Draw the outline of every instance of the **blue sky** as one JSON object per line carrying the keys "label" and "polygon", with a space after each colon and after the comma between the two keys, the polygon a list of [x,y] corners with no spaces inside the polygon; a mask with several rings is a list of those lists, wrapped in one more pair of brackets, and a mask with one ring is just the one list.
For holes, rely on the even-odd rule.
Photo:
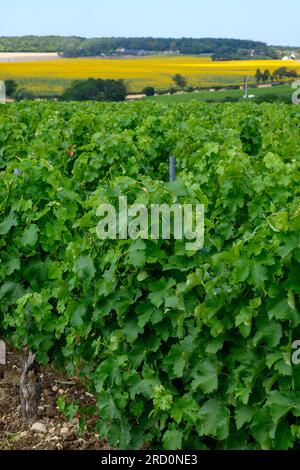
{"label": "blue sky", "polygon": [[90,37],[111,36],[214,37],[226,37],[261,40],[274,45],[278,44],[300,46],[299,22],[300,18],[300,0],[210,0],[103,0],[2,0],[0,7],[0,35],[48,34],[75,35]]}

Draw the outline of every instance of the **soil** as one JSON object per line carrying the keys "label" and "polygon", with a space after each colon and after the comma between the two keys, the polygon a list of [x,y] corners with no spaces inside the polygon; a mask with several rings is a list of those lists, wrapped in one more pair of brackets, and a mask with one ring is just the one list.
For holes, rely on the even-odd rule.
{"label": "soil", "polygon": [[[34,422],[45,425],[44,433],[39,433],[31,430],[32,423],[28,424],[21,417],[19,394],[19,382],[23,364],[26,354],[8,348],[6,366],[0,365],[0,450],[105,450],[110,449],[106,442],[100,439],[98,434],[84,430],[79,431],[79,418],[76,414],[69,422],[56,406],[57,399],[63,394],[68,403],[76,399],[82,407],[89,406],[95,404],[95,399],[93,395],[85,391],[81,383],[77,380],[66,379],[61,373],[56,371],[50,366],[42,367],[41,372],[42,389],[38,415]],[[92,429],[97,419],[94,414],[87,419],[88,428]]]}

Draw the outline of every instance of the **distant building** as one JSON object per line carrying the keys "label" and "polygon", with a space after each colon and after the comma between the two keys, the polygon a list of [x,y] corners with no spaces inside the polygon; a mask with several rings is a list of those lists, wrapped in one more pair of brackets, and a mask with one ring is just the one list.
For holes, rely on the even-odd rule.
{"label": "distant building", "polygon": [[164,54],[174,54],[172,55],[176,54],[180,54],[180,51],[178,50],[166,50],[165,49]]}
{"label": "distant building", "polygon": [[295,53],[294,52],[290,52],[292,53],[289,53],[289,55],[285,55],[282,59],[282,60],[287,61],[292,60],[296,60],[297,58]]}
{"label": "distant building", "polygon": [[119,54],[129,56],[141,56],[146,55],[146,54],[145,50],[135,49],[131,49],[119,48],[115,51]]}

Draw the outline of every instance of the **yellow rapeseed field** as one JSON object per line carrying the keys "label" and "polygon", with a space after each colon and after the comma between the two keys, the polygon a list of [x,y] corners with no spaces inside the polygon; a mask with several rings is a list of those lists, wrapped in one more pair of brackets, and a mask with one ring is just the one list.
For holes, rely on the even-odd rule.
{"label": "yellow rapeseed field", "polygon": [[[165,89],[172,85],[172,75],[179,73],[187,77],[189,85],[198,86],[204,86],[223,85],[231,83],[241,83],[245,74],[253,77],[257,68],[263,70],[268,69],[272,71],[282,66],[297,70],[300,74],[300,62],[271,60],[256,61],[237,61],[215,62],[208,58],[189,56],[176,56],[170,57],[157,56],[153,57],[109,59],[87,58],[23,62],[0,62],[0,79],[14,79],[26,83],[26,88],[36,91],[40,85],[43,90],[62,89],[61,81],[65,80],[82,79],[91,77],[98,78],[125,79],[130,91],[141,91],[144,86],[151,85],[158,89]],[[55,80],[60,80],[59,86]]]}

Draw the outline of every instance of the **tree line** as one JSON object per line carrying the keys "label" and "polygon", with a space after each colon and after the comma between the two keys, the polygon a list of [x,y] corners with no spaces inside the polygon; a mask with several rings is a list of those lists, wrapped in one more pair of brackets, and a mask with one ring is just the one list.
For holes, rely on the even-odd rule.
{"label": "tree line", "polygon": [[[71,84],[58,98],[62,101],[83,101],[87,100],[100,101],[125,101],[128,91],[124,80],[100,79],[90,78],[86,80],[74,80]],[[19,87],[16,81],[12,80],[5,80],[6,96],[17,101],[28,99],[34,99],[33,95],[25,89]],[[179,89],[184,90],[187,86],[187,79],[178,73],[171,78],[177,88],[174,88],[173,92],[175,92]],[[147,86],[141,91],[147,96],[155,96],[155,88],[151,86]]]}
{"label": "tree line", "polygon": [[281,81],[287,79],[293,79],[298,77],[297,71],[293,70],[288,70],[287,67],[281,67],[277,69],[272,73],[267,69],[264,71],[262,71],[258,68],[256,72],[255,76],[257,83],[263,82],[263,83],[271,81]]}
{"label": "tree line", "polygon": [[[90,78],[86,80],[75,80],[58,98],[62,101],[83,101],[87,100],[100,101],[124,101],[128,93],[126,85],[123,80],[99,79]],[[17,83],[13,80],[6,80],[5,83],[7,97],[19,101],[26,99],[33,99],[36,97],[27,90],[19,87]]]}
{"label": "tree line", "polygon": [[53,36],[24,36],[20,37],[0,37],[0,52],[58,52],[65,57],[74,57],[107,55],[116,54],[118,49],[124,48],[126,50],[139,50],[147,52],[178,52],[184,54],[210,54],[214,60],[222,60],[256,58],[276,58],[277,56],[273,48],[262,42],[246,40],[215,38],[182,38],[178,39],[172,38],[155,38],[151,37],[141,38],[104,38],[93,38]]}

